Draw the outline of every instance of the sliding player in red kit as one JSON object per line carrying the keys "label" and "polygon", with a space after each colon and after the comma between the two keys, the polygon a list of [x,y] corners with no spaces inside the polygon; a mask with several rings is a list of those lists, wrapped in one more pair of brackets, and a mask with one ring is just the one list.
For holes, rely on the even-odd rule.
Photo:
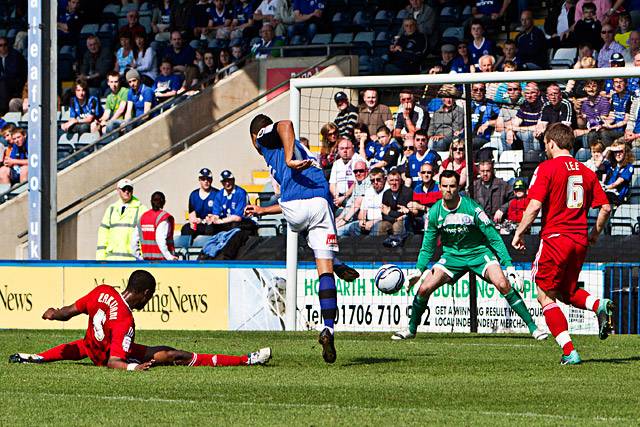
{"label": "sliding player in red kit", "polygon": [[89,315],[89,322],[85,338],[58,346],[38,354],[17,353],[10,356],[9,361],[15,363],[43,363],[64,360],[79,360],[89,357],[95,365],[124,370],[146,370],[156,365],[220,366],[263,365],[271,359],[271,348],[264,348],[248,355],[236,356],[217,354],[198,354],[175,349],[165,346],[149,347],[135,343],[135,326],[132,310],[144,308],[154,294],[156,286],[155,278],[148,272],[143,270],[135,270],[129,278],[127,286],[121,295],[113,286],[100,285],[71,305],[59,309],[49,308],[43,315],[43,319],[66,321],[82,313]]}
{"label": "sliding player in red kit", "polygon": [[[573,148],[574,136],[572,129],[560,122],[549,126],[545,133],[544,142],[548,160],[540,164],[534,173],[528,195],[531,200],[515,233],[512,244],[517,250],[524,250],[525,246],[522,237],[542,208],[542,229],[540,235],[540,246],[532,266],[532,279],[538,289],[538,300],[543,309],[543,314],[550,331],[563,351],[561,364],[580,364],[581,360],[572,343],[566,318],[556,303],[556,299],[580,309],[591,310],[597,314],[600,339],[606,339],[612,327],[613,303],[607,299],[597,299],[576,285],[584,261],[588,245],[596,242],[609,217],[611,210],[608,200],[595,174],[571,156],[570,152]],[[588,234],[587,215],[590,208],[600,208],[595,226]]]}

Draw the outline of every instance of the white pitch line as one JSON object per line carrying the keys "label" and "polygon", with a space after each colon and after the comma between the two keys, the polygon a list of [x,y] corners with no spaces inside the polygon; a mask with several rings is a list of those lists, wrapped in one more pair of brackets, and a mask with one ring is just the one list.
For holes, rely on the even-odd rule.
{"label": "white pitch line", "polygon": [[[489,416],[535,418],[562,420],[571,420],[575,421],[586,420],[627,422],[631,421],[638,422],[637,418],[605,417],[581,417],[569,415],[549,414],[541,414],[530,412],[510,412],[467,410],[453,409],[449,410],[419,407],[366,407],[349,405],[345,406],[330,404],[294,403],[264,402],[233,402],[221,400],[213,402],[189,399],[176,399],[128,396],[105,396],[85,394],[76,394],[36,392],[17,392],[1,391],[2,394],[49,397],[60,398],[97,399],[101,400],[179,404],[195,404],[200,405],[210,403],[219,406],[259,406],[296,409],[305,408],[332,410],[365,411],[392,412],[433,413],[438,414],[445,413],[467,414],[471,415],[478,414]],[[208,394],[207,397],[226,398],[227,396],[220,394]]]}

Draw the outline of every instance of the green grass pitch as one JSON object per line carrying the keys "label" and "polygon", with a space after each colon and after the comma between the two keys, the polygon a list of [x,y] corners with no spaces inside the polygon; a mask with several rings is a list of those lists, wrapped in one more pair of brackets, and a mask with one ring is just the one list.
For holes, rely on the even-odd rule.
{"label": "green grass pitch", "polygon": [[274,356],[269,366],[224,368],[157,367],[147,372],[116,371],[92,366],[89,361],[55,363],[46,365],[11,365],[7,357],[15,351],[34,352],[83,336],[81,331],[26,331],[0,330],[0,405],[0,425],[141,425],[175,423],[181,425],[432,425],[439,424],[490,425],[638,425],[640,421],[640,336],[613,336],[603,342],[592,336],[575,336],[574,341],[585,363],[579,366],[559,366],[560,352],[554,341],[537,342],[525,335],[421,334],[414,341],[392,342],[388,333],[338,333],[336,340],[338,359],[334,365],[325,365],[314,333],[182,332],[137,331],[136,342],[148,344],[165,344],[192,351],[240,354],[268,345],[273,348]]}

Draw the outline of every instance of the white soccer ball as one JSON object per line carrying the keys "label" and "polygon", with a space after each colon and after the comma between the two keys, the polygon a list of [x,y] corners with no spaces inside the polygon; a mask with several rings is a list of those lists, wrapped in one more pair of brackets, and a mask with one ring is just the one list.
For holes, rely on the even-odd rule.
{"label": "white soccer ball", "polygon": [[385,264],[379,268],[375,276],[375,285],[380,291],[386,294],[394,294],[402,288],[405,279],[403,271],[395,265],[391,264]]}

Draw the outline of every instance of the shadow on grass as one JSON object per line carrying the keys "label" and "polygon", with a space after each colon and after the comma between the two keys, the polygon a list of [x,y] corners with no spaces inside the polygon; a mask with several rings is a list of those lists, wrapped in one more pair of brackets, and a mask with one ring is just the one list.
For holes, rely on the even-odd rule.
{"label": "shadow on grass", "polygon": [[345,366],[355,366],[370,365],[386,363],[393,363],[406,361],[406,359],[395,358],[375,357],[364,357],[352,359],[348,362],[342,365]]}
{"label": "shadow on grass", "polygon": [[[522,333],[523,334],[494,333],[472,334],[467,334],[458,333],[450,335],[442,336],[440,337],[446,340],[453,339],[466,340],[489,339],[509,339],[532,340],[532,337],[530,335]],[[432,334],[431,337],[437,337],[441,334]]]}
{"label": "shadow on grass", "polygon": [[640,356],[632,356],[634,357],[620,358],[598,359],[584,359],[583,362],[588,363],[599,363],[620,364],[626,364],[630,362],[639,361],[640,361]]}

